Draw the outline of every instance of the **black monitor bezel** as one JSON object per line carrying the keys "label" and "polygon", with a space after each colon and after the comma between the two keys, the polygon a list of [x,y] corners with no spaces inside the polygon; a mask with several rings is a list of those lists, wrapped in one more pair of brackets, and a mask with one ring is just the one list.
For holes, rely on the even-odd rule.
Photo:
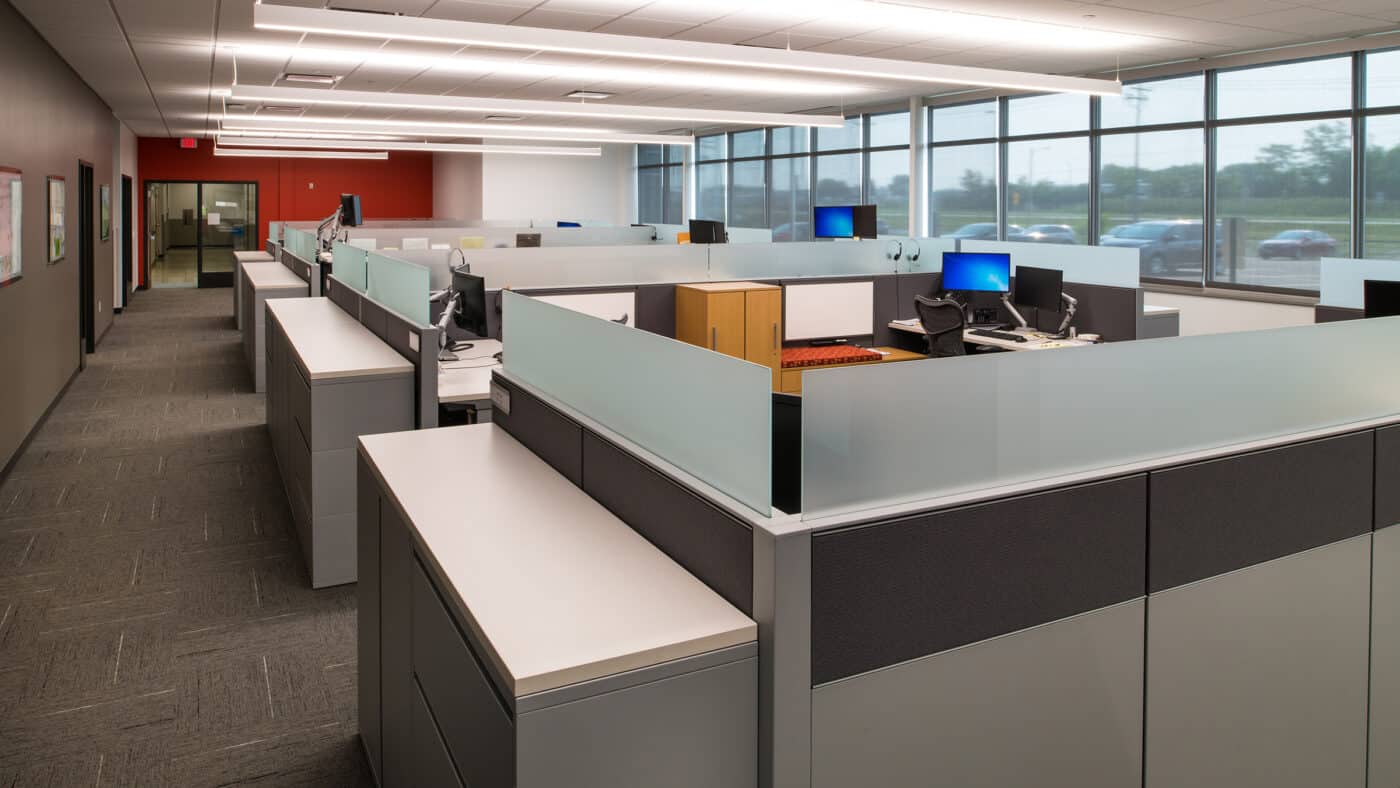
{"label": "black monitor bezel", "polygon": [[[1064,282],[1062,270],[1031,266],[1016,265],[1013,271],[1013,284],[1011,298],[1013,304],[1045,311],[1056,312],[1061,311],[1062,300],[1061,295],[1063,291]],[[1047,288],[1042,301],[1038,303],[1022,299],[1022,291],[1024,280],[1022,271],[1037,272],[1032,275],[1032,279],[1042,273],[1050,275],[1057,284],[1052,288]]]}

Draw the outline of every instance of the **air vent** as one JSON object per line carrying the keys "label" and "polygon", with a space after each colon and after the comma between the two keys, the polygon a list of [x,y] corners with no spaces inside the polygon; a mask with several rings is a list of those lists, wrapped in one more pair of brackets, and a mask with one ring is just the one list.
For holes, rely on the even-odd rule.
{"label": "air vent", "polygon": [[262,112],[270,114],[299,114],[305,111],[305,107],[300,106],[280,105],[267,105],[262,108]]}
{"label": "air vent", "polygon": [[611,98],[614,94],[603,92],[582,90],[578,90],[566,95],[565,98],[589,100],[603,100]]}
{"label": "air vent", "polygon": [[340,79],[340,77],[331,75],[303,73],[289,73],[282,74],[281,80],[285,82],[303,84],[328,85],[335,85]]}
{"label": "air vent", "polygon": [[234,102],[227,102],[224,106],[226,111],[239,111],[248,109],[248,105],[244,103]]}
{"label": "air vent", "polygon": [[497,114],[486,116],[484,120],[494,122],[517,122],[525,119],[524,116],[518,115],[510,115]]}

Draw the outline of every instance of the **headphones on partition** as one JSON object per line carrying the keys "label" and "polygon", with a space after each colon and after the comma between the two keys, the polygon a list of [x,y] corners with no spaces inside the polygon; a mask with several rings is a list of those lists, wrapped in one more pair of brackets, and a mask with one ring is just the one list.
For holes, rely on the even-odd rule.
{"label": "headphones on partition", "polygon": [[919,259],[921,252],[918,242],[910,238],[907,242],[908,246],[906,254],[905,242],[897,240],[891,240],[887,243],[886,252],[887,258],[896,262],[903,258],[911,262],[915,262]]}

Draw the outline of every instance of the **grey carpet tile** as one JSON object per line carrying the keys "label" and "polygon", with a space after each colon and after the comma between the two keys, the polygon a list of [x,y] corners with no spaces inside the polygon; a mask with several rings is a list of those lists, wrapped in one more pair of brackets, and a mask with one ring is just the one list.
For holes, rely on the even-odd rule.
{"label": "grey carpet tile", "polygon": [[264,785],[367,786],[372,783],[358,743],[356,715],[356,608],[353,586],[316,591],[310,585],[265,426],[265,398],[253,391],[238,335],[231,326],[227,291],[164,290],[140,293],[114,326],[0,486],[0,786],[138,785],[143,786]]}

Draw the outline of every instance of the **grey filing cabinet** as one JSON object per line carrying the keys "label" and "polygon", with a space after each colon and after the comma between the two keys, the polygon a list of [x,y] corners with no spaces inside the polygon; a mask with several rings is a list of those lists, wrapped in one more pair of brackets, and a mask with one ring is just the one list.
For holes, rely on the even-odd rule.
{"label": "grey filing cabinet", "polygon": [[[386,788],[429,786],[436,788],[653,788],[755,788],[758,778],[758,653],[750,621],[741,642],[619,672],[518,694],[521,679],[504,680],[499,661],[507,650],[488,645],[475,614],[501,626],[501,619],[472,604],[475,594],[522,602],[517,615],[528,617],[531,604],[568,605],[575,600],[540,595],[538,587],[484,586],[474,577],[469,588],[450,584],[436,565],[422,533],[409,526],[395,501],[423,513],[422,488],[387,487],[362,453],[359,462],[359,717],[362,739],[378,784]],[[376,441],[407,439],[464,429],[500,429],[483,425],[378,437]],[[680,625],[694,636],[702,630],[681,618]],[[443,458],[425,450],[424,462],[435,463]],[[541,654],[549,664],[561,662],[557,653]],[[489,539],[473,542],[489,553]]]}
{"label": "grey filing cabinet", "polygon": [[274,257],[267,251],[257,250],[259,251],[235,251],[234,284],[232,288],[233,312],[235,319],[235,327],[241,331],[243,324],[243,315],[241,307],[241,298],[243,289],[242,282],[242,263],[275,262]]}
{"label": "grey filing cabinet", "polygon": [[326,298],[273,300],[266,310],[268,390],[267,419],[278,464],[313,587],[319,588],[356,581],[356,539],[355,446],[360,435],[415,429],[415,384],[412,365]]}
{"label": "grey filing cabinet", "polygon": [[240,324],[244,353],[253,379],[255,392],[266,392],[266,346],[265,303],[271,299],[307,297],[308,285],[280,263],[270,262],[239,263],[240,274],[238,287],[242,292],[237,305],[241,311]]}

